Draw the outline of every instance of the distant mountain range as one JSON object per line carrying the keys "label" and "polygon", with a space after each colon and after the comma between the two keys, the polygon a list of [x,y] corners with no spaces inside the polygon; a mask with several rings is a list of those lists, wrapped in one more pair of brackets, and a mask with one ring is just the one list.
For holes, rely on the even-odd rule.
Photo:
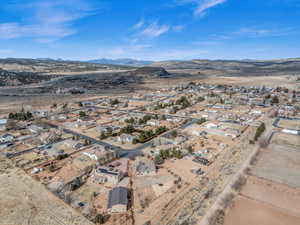
{"label": "distant mountain range", "polygon": [[128,58],[112,59],[103,58],[101,59],[97,59],[86,61],[86,62],[90,63],[101,64],[124,65],[140,66],[149,65],[153,63],[155,61],[138,60]]}

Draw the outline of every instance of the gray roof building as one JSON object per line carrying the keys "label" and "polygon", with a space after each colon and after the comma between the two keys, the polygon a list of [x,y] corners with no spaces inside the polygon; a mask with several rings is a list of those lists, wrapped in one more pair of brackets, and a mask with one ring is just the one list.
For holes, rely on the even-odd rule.
{"label": "gray roof building", "polygon": [[128,189],[123,187],[114,187],[109,193],[108,205],[108,209],[109,209],[116,205],[128,205]]}

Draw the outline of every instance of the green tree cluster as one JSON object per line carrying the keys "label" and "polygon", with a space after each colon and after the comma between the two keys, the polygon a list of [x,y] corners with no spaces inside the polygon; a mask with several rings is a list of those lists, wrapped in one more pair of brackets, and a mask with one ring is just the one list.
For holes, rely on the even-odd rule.
{"label": "green tree cluster", "polygon": [[19,120],[24,121],[29,120],[33,118],[33,116],[31,112],[25,112],[23,109],[21,112],[13,113],[9,113],[9,119],[15,120]]}
{"label": "green tree cluster", "polygon": [[265,130],[266,128],[264,123],[263,123],[257,128],[256,133],[254,139],[256,142],[258,139],[262,134]]}

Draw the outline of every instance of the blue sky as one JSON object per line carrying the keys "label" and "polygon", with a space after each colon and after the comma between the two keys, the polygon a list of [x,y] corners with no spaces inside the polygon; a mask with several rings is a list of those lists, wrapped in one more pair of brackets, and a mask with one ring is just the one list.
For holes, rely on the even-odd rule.
{"label": "blue sky", "polygon": [[11,57],[38,58],[43,57],[83,60],[98,58],[130,58],[154,60],[181,59],[267,59],[300,57],[300,0],[2,0],[0,7],[0,58]]}

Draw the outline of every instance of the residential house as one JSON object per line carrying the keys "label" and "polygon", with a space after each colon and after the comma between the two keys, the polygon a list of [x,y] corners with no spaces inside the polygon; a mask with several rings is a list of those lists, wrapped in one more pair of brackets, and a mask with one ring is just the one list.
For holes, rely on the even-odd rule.
{"label": "residential house", "polygon": [[43,110],[39,110],[37,111],[33,111],[32,113],[34,117],[39,118],[44,118],[48,116],[48,112]]}
{"label": "residential house", "polygon": [[147,125],[158,127],[160,124],[161,123],[157,120],[156,120],[150,119],[152,120],[147,121]]}
{"label": "residential house", "polygon": [[59,131],[55,129],[51,129],[49,132],[43,133],[39,136],[40,141],[44,144],[51,144],[56,142],[60,140],[62,135],[63,134]]}
{"label": "residential house", "polygon": [[102,165],[106,163],[108,163],[112,161],[117,158],[117,154],[116,151],[105,149],[105,147],[99,145],[95,145],[89,149],[82,153],[87,156],[91,159],[97,161]]}
{"label": "residential house", "polygon": [[0,143],[11,142],[14,140],[14,136],[10,134],[5,134],[1,136],[0,137]]}
{"label": "residential house", "polygon": [[136,137],[137,136],[135,136],[128,134],[123,134],[117,137],[117,141],[121,143],[132,143]]}
{"label": "residential house", "polygon": [[38,134],[44,131],[44,128],[41,127],[33,124],[29,126],[28,129],[31,133],[36,134]]}
{"label": "residential house", "polygon": [[123,187],[115,187],[109,192],[108,205],[107,207],[109,212],[112,213],[124,213],[127,211],[129,200],[129,191],[127,188]]}
{"label": "residential house", "polygon": [[152,176],[156,175],[156,167],[154,161],[151,159],[143,157],[139,157],[134,161],[133,166],[133,170],[135,175],[138,176]]}
{"label": "residential house", "polygon": [[107,184],[110,186],[114,186],[118,184],[124,176],[122,172],[117,169],[111,167],[109,168],[97,168],[95,169],[93,174],[92,177],[93,182],[101,184]]}
{"label": "residential house", "polygon": [[0,131],[5,131],[6,129],[7,119],[0,119]]}

